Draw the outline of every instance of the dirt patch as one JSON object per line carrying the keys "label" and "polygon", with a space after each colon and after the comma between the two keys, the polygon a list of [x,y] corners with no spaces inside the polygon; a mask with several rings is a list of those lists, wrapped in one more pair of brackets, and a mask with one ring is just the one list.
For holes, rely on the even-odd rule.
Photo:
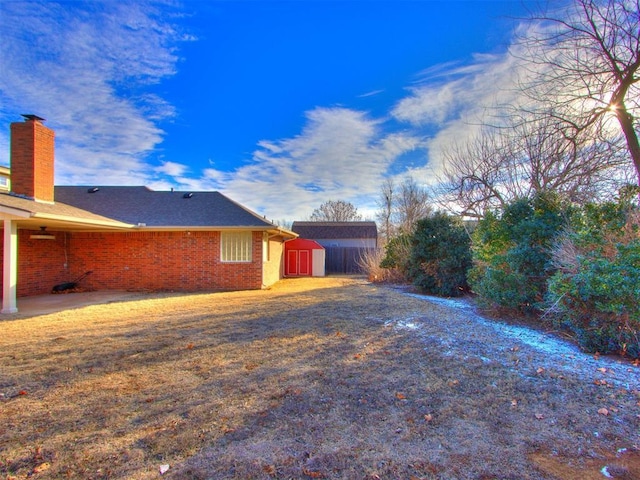
{"label": "dirt patch", "polygon": [[552,452],[538,452],[530,455],[530,459],[536,464],[541,471],[551,474],[555,478],[566,480],[601,480],[607,478],[634,480],[640,479],[640,453],[621,449],[614,454],[610,452],[602,452],[599,458],[568,458],[560,456]]}
{"label": "dirt patch", "polygon": [[626,386],[607,379],[607,373],[594,369],[592,376],[549,367],[550,352],[542,353],[514,339],[504,340],[494,329],[478,327],[466,312],[414,298],[389,288],[372,285],[359,278],[331,277],[318,279],[287,279],[269,290],[191,295],[147,295],[121,302],[93,306],[37,317],[18,317],[0,322],[0,474],[5,478],[161,478],[192,479],[260,479],[283,478],[370,479],[568,479],[606,472],[616,478],[635,478],[636,467],[621,458],[637,458],[640,393],[634,388],[638,367],[628,366],[632,382]]}

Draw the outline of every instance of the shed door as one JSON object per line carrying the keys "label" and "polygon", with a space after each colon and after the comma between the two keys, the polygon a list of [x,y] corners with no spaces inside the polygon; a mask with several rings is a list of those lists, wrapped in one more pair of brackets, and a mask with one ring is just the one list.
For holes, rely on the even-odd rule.
{"label": "shed door", "polygon": [[309,250],[289,250],[287,256],[286,274],[289,276],[307,276],[311,275],[311,256]]}
{"label": "shed door", "polygon": [[310,263],[311,257],[309,250],[299,250],[299,276],[307,276],[311,275],[311,267]]}
{"label": "shed door", "polygon": [[286,276],[298,276],[298,250],[288,250],[287,254],[286,265]]}

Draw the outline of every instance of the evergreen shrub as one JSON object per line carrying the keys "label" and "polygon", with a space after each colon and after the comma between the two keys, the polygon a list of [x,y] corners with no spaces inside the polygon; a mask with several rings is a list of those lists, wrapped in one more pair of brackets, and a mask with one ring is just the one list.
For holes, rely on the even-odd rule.
{"label": "evergreen shrub", "polygon": [[408,271],[409,277],[413,283],[427,293],[443,296],[459,296],[468,290],[467,273],[471,265],[471,240],[460,218],[454,217],[439,212],[417,222],[411,241],[412,246]]}
{"label": "evergreen shrub", "polygon": [[506,206],[502,212],[488,213],[478,224],[473,236],[473,266],[469,274],[471,289],[489,303],[526,312],[537,310],[543,302],[547,287],[547,281],[554,271],[551,259],[551,247],[566,223],[566,217],[569,213],[555,195],[548,192],[539,194],[532,199],[519,199]]}
{"label": "evergreen shrub", "polygon": [[555,314],[556,321],[573,332],[582,348],[588,352],[618,353],[636,358],[640,357],[640,212],[631,202],[632,196],[622,196],[619,202],[600,205],[588,205],[574,218],[571,227],[554,249],[554,257],[558,270],[550,280],[548,296],[549,311]]}

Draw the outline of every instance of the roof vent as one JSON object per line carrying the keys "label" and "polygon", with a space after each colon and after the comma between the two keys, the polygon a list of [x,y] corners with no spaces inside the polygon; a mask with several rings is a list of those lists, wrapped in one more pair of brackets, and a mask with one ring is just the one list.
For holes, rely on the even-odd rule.
{"label": "roof vent", "polygon": [[191,198],[193,195],[193,193],[189,192],[190,193],[185,193],[183,196],[183,198],[188,199],[186,198]]}
{"label": "roof vent", "polygon": [[98,187],[92,187],[94,188],[89,188],[87,191],[87,193],[95,193],[100,190],[99,189]]}

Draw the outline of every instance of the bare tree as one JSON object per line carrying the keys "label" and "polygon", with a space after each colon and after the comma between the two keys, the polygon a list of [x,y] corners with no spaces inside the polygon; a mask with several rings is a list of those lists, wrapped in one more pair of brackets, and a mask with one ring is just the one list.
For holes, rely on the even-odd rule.
{"label": "bare tree", "polygon": [[621,185],[627,182],[624,168],[629,161],[608,143],[596,142],[586,135],[578,135],[568,138],[564,135],[565,123],[551,116],[525,121],[520,118],[511,118],[514,124],[510,127],[484,127],[481,134],[465,144],[452,146],[444,154],[444,165],[439,190],[442,204],[455,208],[457,212],[470,217],[482,217],[487,210],[502,207],[517,198],[530,198],[538,192],[554,191],[568,200],[579,203],[609,194],[613,195]]}
{"label": "bare tree", "polygon": [[329,200],[313,211],[310,217],[310,221],[332,221],[337,222],[360,221],[362,220],[362,216],[358,213],[357,208],[349,202],[341,200],[335,201]]}
{"label": "bare tree", "polygon": [[431,204],[431,197],[428,191],[425,187],[419,185],[413,177],[407,177],[400,185],[398,193],[395,199],[395,204],[393,217],[399,233],[410,233],[413,229],[416,222],[430,215],[433,210]]}
{"label": "bare tree", "polygon": [[484,133],[463,144],[456,144],[451,146],[445,151],[443,156],[444,164],[443,171],[439,179],[438,195],[440,204],[445,208],[458,210],[461,215],[481,218],[485,211],[490,209],[504,206],[509,199],[504,187],[505,182],[503,178],[507,171],[508,160],[503,152],[502,139],[494,129],[486,129]]}
{"label": "bare tree", "polygon": [[400,234],[411,233],[417,221],[426,217],[432,213],[431,196],[426,188],[418,184],[414,178],[410,176],[405,178],[401,184],[397,187],[393,179],[387,178],[382,185],[378,202],[379,209],[376,215],[380,234],[385,242]]}
{"label": "bare tree", "polygon": [[623,145],[634,167],[638,183],[640,183],[640,144],[638,137],[640,106],[640,0],[574,0],[570,7],[556,15],[543,15],[532,18],[534,25],[529,29],[522,42],[526,52],[524,56],[534,74],[530,78],[525,90],[528,95],[545,106],[542,111],[535,108],[530,110],[546,116],[550,114],[564,122],[566,136],[571,138],[587,134],[593,139],[609,142],[615,147]]}
{"label": "bare tree", "polygon": [[395,202],[396,188],[395,184],[392,178],[387,178],[383,183],[377,203],[379,208],[376,217],[378,224],[379,237],[380,237],[384,244],[395,235],[395,227],[393,223],[393,215]]}

